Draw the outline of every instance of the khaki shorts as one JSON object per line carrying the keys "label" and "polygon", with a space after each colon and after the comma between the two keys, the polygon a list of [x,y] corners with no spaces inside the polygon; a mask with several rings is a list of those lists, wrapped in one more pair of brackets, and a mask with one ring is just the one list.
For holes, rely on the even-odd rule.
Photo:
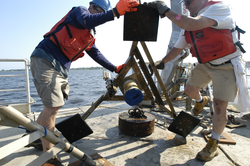
{"label": "khaki shorts", "polygon": [[38,93],[45,107],[59,107],[64,105],[65,104],[64,99],[68,99],[69,89],[68,79],[65,79],[54,67],[47,59],[41,58],[32,55],[31,60],[31,70],[33,78],[34,83]]}
{"label": "khaki shorts", "polygon": [[209,64],[210,63],[207,63],[203,64],[199,64],[192,70],[189,78],[187,82],[188,85],[194,86],[202,88],[206,87],[209,82],[212,81],[213,87],[213,96],[217,99],[224,101],[233,102],[236,96],[237,91],[236,80],[234,72],[234,69],[231,63],[223,64],[225,65],[216,66],[216,67]]}

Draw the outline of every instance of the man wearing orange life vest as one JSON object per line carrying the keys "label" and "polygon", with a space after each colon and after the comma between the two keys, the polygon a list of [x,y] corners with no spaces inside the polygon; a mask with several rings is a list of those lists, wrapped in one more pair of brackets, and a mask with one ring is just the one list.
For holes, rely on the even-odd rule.
{"label": "man wearing orange life vest", "polygon": [[219,138],[223,131],[227,123],[227,108],[228,102],[234,101],[237,91],[236,79],[233,66],[231,62],[236,59],[241,59],[242,53],[244,51],[239,43],[234,18],[233,20],[231,8],[222,2],[217,2],[206,0],[181,0],[180,3],[184,2],[191,16],[186,16],[176,13],[169,8],[162,0],[144,4],[158,10],[160,17],[166,17],[178,26],[183,29],[178,40],[175,45],[170,51],[162,60],[155,62],[155,66],[159,69],[164,69],[164,64],[172,60],[180,54],[185,48],[190,50],[192,56],[196,57],[199,63],[192,71],[185,88],[185,93],[197,101],[192,111],[195,116],[202,112],[203,108],[211,99],[207,96],[201,96],[199,90],[207,85],[211,80],[213,84],[213,97],[214,105],[213,105],[215,112],[213,116],[213,127],[212,136],[207,143],[207,145],[196,155],[196,159],[204,161],[211,161],[218,153],[218,147]]}
{"label": "man wearing orange life vest", "polygon": [[[118,74],[124,65],[115,66],[105,58],[96,46],[94,42],[95,40],[93,36],[90,32],[90,30],[101,24],[114,20],[114,16],[118,18],[128,12],[132,12],[138,9],[134,8],[140,4],[135,0],[120,0],[112,10],[109,0],[91,0],[89,8],[79,6],[71,9],[49,32],[44,35],[44,39],[40,42],[31,55],[31,70],[35,86],[44,106],[44,107],[36,122],[45,127],[52,132],[54,132],[56,115],[60,108],[65,104],[63,99],[68,99],[69,90],[68,77],[68,73],[71,63],[79,58],[83,57],[83,50],[95,61],[107,69]],[[52,144],[44,139],[41,138],[44,152],[52,148]],[[47,161],[54,163],[59,161],[56,158],[52,158],[52,161]]]}

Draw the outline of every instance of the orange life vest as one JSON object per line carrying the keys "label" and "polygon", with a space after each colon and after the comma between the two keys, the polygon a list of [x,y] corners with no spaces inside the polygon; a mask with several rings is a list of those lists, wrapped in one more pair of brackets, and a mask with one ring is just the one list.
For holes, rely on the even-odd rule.
{"label": "orange life vest", "polygon": [[[208,27],[200,30],[194,31],[185,31],[185,38],[187,42],[187,43],[191,44],[191,48],[190,51],[195,58],[196,56],[199,62],[200,63],[204,63],[217,59],[235,52],[236,51],[236,47],[233,41],[232,35],[230,29],[222,29],[220,30]],[[208,1],[203,7],[204,8],[210,5],[212,5],[219,2],[212,1]]]}
{"label": "orange life vest", "polygon": [[187,43],[191,44],[191,48],[190,51],[195,58],[196,56],[199,62],[200,63],[204,63],[217,59],[235,52],[236,51],[236,47],[233,41],[231,33],[231,30],[227,29],[218,30],[213,28],[208,27],[210,28],[205,28],[200,30],[194,31],[185,31],[185,38],[187,42]]}
{"label": "orange life vest", "polygon": [[[83,51],[86,50],[90,50],[95,40],[93,36],[88,29],[81,29],[69,24],[65,23],[65,20],[68,15],[74,8],[73,7],[71,11],[70,11],[55,25],[53,27],[49,32],[44,35],[44,37],[50,37],[50,40],[55,43],[58,47],[70,61],[74,61],[79,58],[83,57],[84,55]],[[59,25],[63,25],[62,29],[55,33],[54,31],[56,30]]]}

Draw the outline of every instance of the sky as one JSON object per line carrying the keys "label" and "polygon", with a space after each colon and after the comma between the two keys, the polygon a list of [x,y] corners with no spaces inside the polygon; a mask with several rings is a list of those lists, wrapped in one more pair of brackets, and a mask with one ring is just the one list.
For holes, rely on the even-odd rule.
{"label": "sky", "polygon": [[[0,0],[0,15],[1,19],[0,34],[0,59],[30,59],[31,54],[34,49],[43,38],[43,35],[50,30],[53,25],[57,22],[74,6],[82,6],[89,7],[89,0],[9,0]],[[97,33],[95,37],[96,39],[96,45],[106,58],[115,65],[122,65],[128,58],[130,49],[132,45],[132,41],[123,41],[123,15],[119,19],[115,18],[115,20],[108,22],[97,27],[96,28]],[[162,59],[166,54],[172,31],[172,25],[171,21],[165,18],[159,20],[157,42],[146,42],[146,43],[154,61]],[[250,58],[248,50],[250,47],[250,43],[249,39],[250,35],[250,25],[248,22],[248,15],[249,5],[246,4],[247,0],[222,0],[231,5],[234,11],[236,17],[237,25],[244,30],[248,32],[241,36],[241,42],[244,43],[244,47],[247,52],[243,57],[245,61],[250,61]],[[86,53],[84,57],[72,63],[71,68],[86,67],[92,67],[101,66],[94,62]],[[18,62],[12,63],[0,62],[0,70],[19,69],[24,67],[23,63]],[[196,62],[196,59],[190,56],[185,59],[185,62]],[[110,0],[112,7],[114,7],[119,0]],[[170,2],[175,0],[165,0],[165,3],[170,7]],[[145,61],[147,62],[146,56],[143,55]],[[142,3],[149,0],[141,0]]]}

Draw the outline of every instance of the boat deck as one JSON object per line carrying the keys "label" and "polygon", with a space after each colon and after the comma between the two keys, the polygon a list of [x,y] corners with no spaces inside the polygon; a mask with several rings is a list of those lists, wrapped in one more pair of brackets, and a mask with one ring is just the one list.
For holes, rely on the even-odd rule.
{"label": "boat deck", "polygon": [[[94,133],[73,143],[73,145],[85,153],[90,155],[96,153],[97,153],[103,157],[115,166],[189,166],[193,165],[200,166],[209,166],[213,165],[220,166],[232,166],[234,161],[238,165],[246,166],[250,165],[250,115],[246,115],[240,119],[235,119],[238,121],[246,125],[246,127],[242,127],[231,129],[226,127],[224,132],[230,136],[236,143],[235,145],[229,144],[220,144],[219,155],[209,162],[202,162],[195,159],[196,154],[207,144],[201,132],[203,128],[198,126],[185,138],[172,132],[167,129],[168,124],[164,124],[164,120],[160,117],[156,119],[154,131],[151,135],[144,137],[136,137],[126,135],[119,131],[118,124],[119,115],[123,112],[127,112],[131,107],[124,102],[111,102],[104,105],[100,105],[86,120],[87,124],[90,126]],[[25,147],[0,160],[0,165],[5,166],[19,165],[22,166],[27,164],[42,154],[43,152],[33,148],[34,147],[26,148]],[[23,129],[0,126],[0,147],[1,147],[21,137],[25,132]],[[60,151],[57,156],[66,165],[79,160],[72,156],[63,151]],[[173,104],[177,113],[185,109],[183,103],[185,101],[175,101]],[[206,106],[202,114],[205,116],[209,116],[209,108]],[[67,112],[73,111],[72,116],[77,109],[81,114],[81,111],[77,108],[61,110]],[[88,109],[88,107],[80,107],[83,111]],[[57,122],[62,121],[65,117],[63,118],[58,118]],[[143,111],[151,111],[147,108],[144,108]],[[232,162],[229,158],[233,160]]]}

